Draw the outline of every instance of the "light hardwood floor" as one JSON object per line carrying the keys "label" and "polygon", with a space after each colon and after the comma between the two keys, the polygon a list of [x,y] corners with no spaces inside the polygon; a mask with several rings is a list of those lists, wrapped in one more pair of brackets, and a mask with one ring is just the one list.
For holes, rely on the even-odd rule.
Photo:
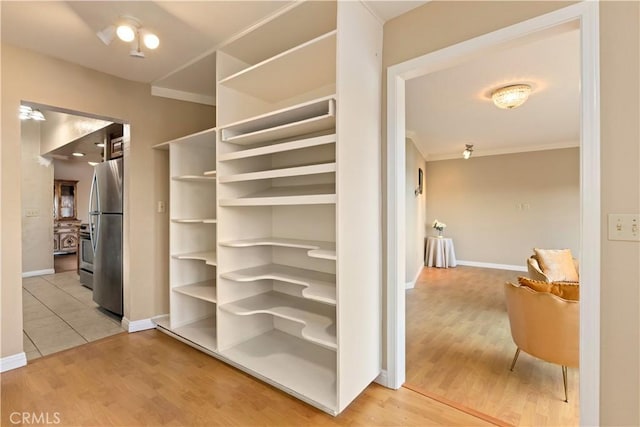
{"label": "light hardwood floor", "polygon": [[48,416],[50,421],[62,426],[165,426],[203,426],[224,425],[255,426],[259,425],[292,426],[354,425],[371,426],[485,426],[491,424],[404,388],[396,391],[373,384],[366,389],[359,398],[338,417],[330,416],[217,360],[155,330],[130,334],[123,333],[36,360],[25,367],[3,373],[1,377],[2,425],[11,425],[11,414],[16,412]]}
{"label": "light hardwood floor", "polygon": [[451,269],[425,268],[419,277],[415,288],[407,291],[406,306],[407,384],[515,425],[540,426],[571,426],[579,424],[578,369],[569,369],[569,403],[564,402],[561,367],[539,360],[522,352],[513,372],[508,371],[516,348],[510,333],[503,292],[503,282],[515,280],[524,273],[459,266]]}

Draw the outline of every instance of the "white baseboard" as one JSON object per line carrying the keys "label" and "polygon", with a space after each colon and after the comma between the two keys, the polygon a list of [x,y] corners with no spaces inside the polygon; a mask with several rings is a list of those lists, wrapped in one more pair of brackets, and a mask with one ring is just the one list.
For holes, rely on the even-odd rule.
{"label": "white baseboard", "polygon": [[122,319],[122,327],[130,333],[151,329],[155,329],[156,325],[151,318],[132,321],[124,317]]}
{"label": "white baseboard", "polygon": [[527,267],[523,265],[515,265],[501,264],[480,262],[470,261],[465,261],[457,260],[457,265],[466,266],[485,268],[505,270],[516,271],[527,272]]}
{"label": "white baseboard", "polygon": [[27,365],[27,361],[26,354],[23,352],[9,356],[0,359],[0,372],[3,372],[22,367]]}
{"label": "white baseboard", "polygon": [[424,267],[425,266],[420,266],[417,273],[413,279],[414,280],[405,283],[405,288],[408,289],[412,289],[414,288],[419,276],[421,274]]}
{"label": "white baseboard", "polygon": [[44,275],[55,274],[55,270],[51,268],[51,269],[38,270],[25,272],[22,273],[22,277],[24,278],[38,276]]}
{"label": "white baseboard", "polygon": [[382,370],[379,375],[374,381],[375,382],[385,387],[389,387],[388,382],[388,377],[387,372],[386,370]]}

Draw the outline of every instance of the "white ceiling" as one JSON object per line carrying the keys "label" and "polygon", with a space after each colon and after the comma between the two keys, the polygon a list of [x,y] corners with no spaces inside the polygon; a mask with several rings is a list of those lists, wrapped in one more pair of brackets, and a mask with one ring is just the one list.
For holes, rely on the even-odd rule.
{"label": "white ceiling", "polygon": [[[171,91],[181,91],[205,96],[200,102],[211,102],[215,93],[215,60],[210,54],[215,48],[235,35],[290,5],[293,1],[224,1],[1,1],[1,31],[2,41],[126,79],[148,83],[166,89],[162,95],[172,96]],[[160,36],[160,46],[155,52],[143,48],[146,59],[129,57],[131,46],[116,39],[108,46],[104,45],[96,35],[97,32],[117,22],[121,16],[132,16],[139,20],[144,27]],[[393,18],[425,3],[421,1],[372,0],[365,2],[383,21]],[[194,63],[190,67],[183,69],[184,65]]]}
{"label": "white ceiling", "polygon": [[[1,28],[3,41],[123,78],[152,84],[164,96],[177,97],[181,94],[197,94],[203,103],[212,103],[215,95],[215,59],[210,54],[217,46],[258,22],[291,5],[291,1],[1,1]],[[428,160],[458,157],[466,144],[474,144],[476,156],[554,147],[577,146],[579,138],[579,32],[567,30],[529,39],[516,46],[475,59],[458,66],[426,75],[407,82],[407,130]],[[96,37],[96,32],[115,22],[123,15],[135,16],[147,28],[156,32],[162,40],[157,51],[147,51],[145,60],[128,56],[130,46],[116,39],[107,47]],[[499,110],[492,105],[488,95],[495,87],[518,82],[532,83],[534,91],[527,103],[515,110]],[[389,20],[425,3],[421,1],[370,0],[365,2],[382,21]]]}
{"label": "white ceiling", "polygon": [[[460,158],[466,144],[474,144],[474,156],[573,146],[579,146],[579,99],[580,93],[579,30],[567,28],[562,32],[556,31],[527,40],[511,48],[501,50],[447,69],[442,70],[408,81],[406,88],[406,133],[415,141],[423,155],[429,160]],[[489,95],[493,89],[513,83],[530,83],[534,88],[528,101],[521,107],[511,110],[498,109],[493,104]]]}

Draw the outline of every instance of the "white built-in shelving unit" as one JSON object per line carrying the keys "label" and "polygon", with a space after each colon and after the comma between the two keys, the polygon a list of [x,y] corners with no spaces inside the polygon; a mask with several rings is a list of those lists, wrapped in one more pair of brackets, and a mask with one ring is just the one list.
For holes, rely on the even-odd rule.
{"label": "white built-in shelving unit", "polygon": [[170,147],[171,177],[171,284],[170,317],[159,321],[159,327],[225,361],[333,415],[340,412],[381,373],[381,262],[380,117],[382,25],[361,2],[298,2],[220,47],[216,54],[216,128],[160,145]]}

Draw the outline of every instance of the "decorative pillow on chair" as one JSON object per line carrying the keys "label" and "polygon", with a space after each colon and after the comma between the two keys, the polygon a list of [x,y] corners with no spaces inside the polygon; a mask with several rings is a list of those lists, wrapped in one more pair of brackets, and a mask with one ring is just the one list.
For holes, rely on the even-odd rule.
{"label": "decorative pillow on chair", "polygon": [[537,260],[544,274],[553,282],[579,282],[579,277],[578,272],[574,263],[570,249],[551,250],[534,248],[534,252]]}
{"label": "decorative pillow on chair", "polygon": [[550,283],[546,282],[533,280],[526,277],[518,277],[518,281],[519,285],[528,287],[538,292],[547,292],[566,300],[579,301],[579,284],[575,282],[574,283],[560,282],[554,282]]}

